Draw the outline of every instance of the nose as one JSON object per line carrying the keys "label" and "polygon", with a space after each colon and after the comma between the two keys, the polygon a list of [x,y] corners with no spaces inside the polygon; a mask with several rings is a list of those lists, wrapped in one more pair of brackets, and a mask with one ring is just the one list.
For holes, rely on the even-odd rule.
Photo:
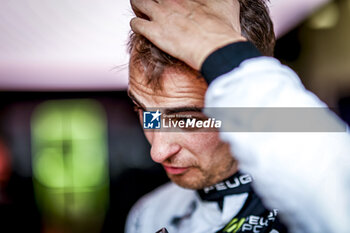
{"label": "nose", "polygon": [[168,132],[153,132],[149,139],[151,146],[151,154],[152,160],[158,163],[162,163],[176,154],[181,150],[181,146],[173,140],[177,138],[175,137],[177,136],[172,133]]}

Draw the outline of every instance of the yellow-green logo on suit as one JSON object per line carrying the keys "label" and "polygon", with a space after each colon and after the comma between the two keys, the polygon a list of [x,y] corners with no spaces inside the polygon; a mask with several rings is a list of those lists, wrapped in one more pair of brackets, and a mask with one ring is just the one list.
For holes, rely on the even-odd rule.
{"label": "yellow-green logo on suit", "polygon": [[244,222],[245,222],[246,218],[240,218],[242,219],[235,218],[233,219],[227,224],[223,230],[223,233],[235,233],[240,229]]}

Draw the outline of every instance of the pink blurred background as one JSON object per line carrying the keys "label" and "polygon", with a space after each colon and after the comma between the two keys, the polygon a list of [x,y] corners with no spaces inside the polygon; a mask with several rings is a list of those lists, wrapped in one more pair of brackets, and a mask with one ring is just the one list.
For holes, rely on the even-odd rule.
{"label": "pink blurred background", "polygon": [[[0,15],[0,90],[112,90],[125,89],[127,85],[127,68],[128,56],[126,52],[126,46],[129,29],[129,21],[133,15],[130,9],[129,0],[106,0],[102,2],[95,0],[77,0],[73,1],[65,0],[57,1],[49,0],[45,1],[35,0],[1,0]],[[275,29],[278,36],[284,35],[298,24],[327,0],[271,0],[270,5],[272,17],[275,23]]]}

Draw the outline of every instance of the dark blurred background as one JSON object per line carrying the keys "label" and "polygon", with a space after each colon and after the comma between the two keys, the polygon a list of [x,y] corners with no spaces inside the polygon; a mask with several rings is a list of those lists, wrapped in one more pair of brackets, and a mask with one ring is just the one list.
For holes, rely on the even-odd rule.
{"label": "dark blurred background", "polygon": [[[149,154],[150,147],[146,141],[131,103],[127,96],[126,45],[129,20],[131,16],[128,1],[106,1],[103,6],[94,0],[73,2],[65,1],[44,3],[37,1],[1,1],[0,18],[0,216],[0,232],[92,232],[123,232],[127,213],[139,197],[168,180],[162,168],[151,161]],[[275,56],[298,73],[306,87],[312,91],[330,106],[337,109],[337,114],[350,123],[350,0],[339,0],[335,1],[319,0],[302,1],[272,0],[270,6],[278,37]]]}
{"label": "dark blurred background", "polygon": [[114,92],[0,92],[0,210],[1,232],[123,232],[126,215],[133,204],[142,195],[168,180],[161,167],[152,162],[149,155],[149,146],[144,136],[135,113],[125,91]]}

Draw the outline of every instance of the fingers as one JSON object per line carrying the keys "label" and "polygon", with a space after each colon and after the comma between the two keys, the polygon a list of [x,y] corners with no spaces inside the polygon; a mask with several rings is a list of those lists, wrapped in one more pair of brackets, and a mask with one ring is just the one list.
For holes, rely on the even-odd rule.
{"label": "fingers", "polygon": [[149,21],[145,19],[134,17],[130,22],[131,29],[135,32],[135,33],[140,34],[146,37],[147,39],[148,35],[146,35],[152,31],[151,26],[152,28],[152,23]]}
{"label": "fingers", "polygon": [[[149,18],[150,19],[154,18],[154,14],[159,10],[159,6],[158,3],[152,0],[130,0],[132,8],[136,15],[137,16],[145,19]],[[146,16],[148,17],[145,17]]]}

